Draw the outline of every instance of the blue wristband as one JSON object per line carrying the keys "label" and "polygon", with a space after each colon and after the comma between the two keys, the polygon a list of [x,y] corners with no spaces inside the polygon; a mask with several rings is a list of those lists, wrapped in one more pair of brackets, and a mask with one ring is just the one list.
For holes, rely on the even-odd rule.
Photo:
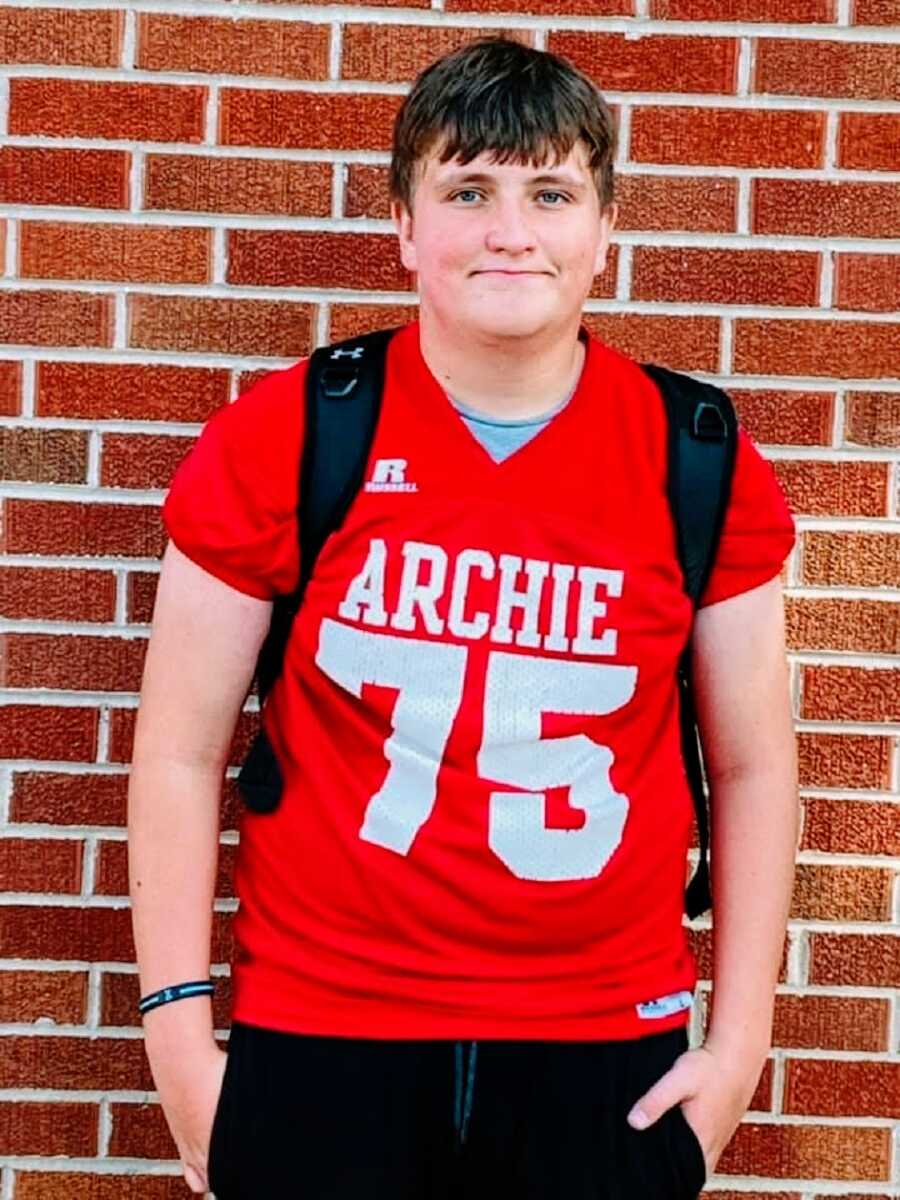
{"label": "blue wristband", "polygon": [[212,995],[214,991],[214,984],[210,981],[193,981],[167,987],[149,994],[140,1000],[138,1006],[138,1010],[141,1016],[157,1007],[180,999],[198,995]]}

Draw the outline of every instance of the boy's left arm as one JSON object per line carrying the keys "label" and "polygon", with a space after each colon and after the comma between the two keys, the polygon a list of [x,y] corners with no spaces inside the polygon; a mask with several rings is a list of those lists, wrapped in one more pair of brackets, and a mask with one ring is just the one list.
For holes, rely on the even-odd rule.
{"label": "boy's left arm", "polygon": [[750,591],[699,610],[694,625],[692,660],[695,698],[710,792],[711,826],[711,888],[713,899],[713,981],[712,1008],[703,1049],[687,1051],[637,1104],[653,1122],[678,1101],[702,1144],[710,1173],[749,1104],[770,1047],[775,989],[779,975],[792,892],[799,825],[796,754],[784,636],[784,609],[780,581],[776,578]]}

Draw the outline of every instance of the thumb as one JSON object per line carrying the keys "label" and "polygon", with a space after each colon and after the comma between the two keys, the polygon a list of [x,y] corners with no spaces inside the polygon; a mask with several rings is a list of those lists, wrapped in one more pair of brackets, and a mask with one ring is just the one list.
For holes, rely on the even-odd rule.
{"label": "thumb", "polygon": [[644,1129],[655,1123],[665,1112],[683,1099],[687,1094],[681,1072],[675,1066],[659,1079],[643,1096],[638,1099],[628,1113],[627,1120],[633,1128],[640,1130]]}

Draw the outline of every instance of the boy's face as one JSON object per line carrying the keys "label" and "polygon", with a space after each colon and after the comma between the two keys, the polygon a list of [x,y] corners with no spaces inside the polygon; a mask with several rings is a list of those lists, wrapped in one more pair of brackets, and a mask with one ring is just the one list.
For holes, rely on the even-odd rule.
{"label": "boy's face", "polygon": [[595,275],[604,269],[617,210],[614,204],[602,214],[585,146],[579,142],[564,161],[539,166],[492,162],[488,152],[463,165],[454,159],[442,164],[434,152],[419,165],[411,212],[395,201],[393,209],[404,267],[417,274],[422,308],[435,316],[440,324],[489,338],[526,338],[577,321]]}

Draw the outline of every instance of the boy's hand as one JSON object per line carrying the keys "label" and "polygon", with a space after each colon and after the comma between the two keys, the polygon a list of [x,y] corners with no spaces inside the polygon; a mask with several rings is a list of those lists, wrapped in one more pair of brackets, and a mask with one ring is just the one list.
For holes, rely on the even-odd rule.
{"label": "boy's hand", "polygon": [[700,1143],[706,1164],[707,1178],[711,1176],[723,1151],[748,1107],[760,1075],[764,1060],[740,1058],[706,1045],[701,1048],[685,1051],[672,1066],[634,1105],[628,1116],[629,1123],[636,1129],[645,1128],[654,1123],[669,1109],[680,1102],[685,1117]]}
{"label": "boy's hand", "polygon": [[212,1043],[176,1053],[168,1049],[164,1052],[148,1047],[148,1057],[165,1116],[180,1157],[186,1182],[192,1192],[205,1193],[209,1187],[207,1171],[212,1127],[224,1077],[227,1054]]}

